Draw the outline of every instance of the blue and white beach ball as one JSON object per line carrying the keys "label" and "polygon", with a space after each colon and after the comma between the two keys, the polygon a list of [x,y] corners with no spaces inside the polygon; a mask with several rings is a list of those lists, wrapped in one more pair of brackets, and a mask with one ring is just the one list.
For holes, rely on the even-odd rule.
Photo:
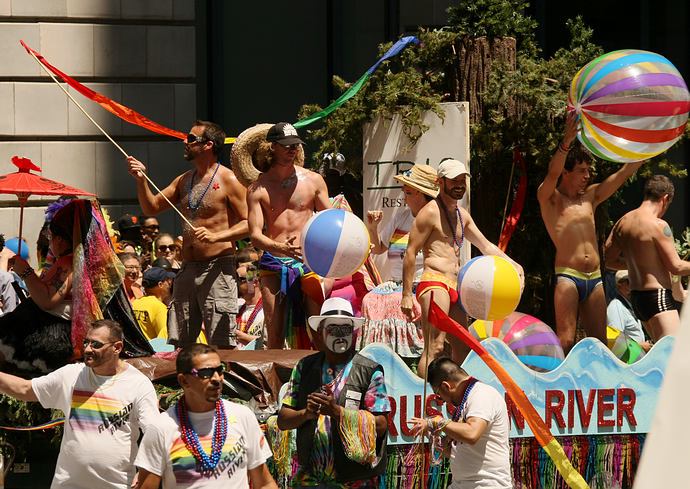
{"label": "blue and white beach ball", "polygon": [[318,275],[331,278],[342,278],[353,274],[360,268],[369,255],[370,245],[369,235],[365,224],[356,216],[352,213],[341,209],[329,209],[313,215],[306,224],[301,234],[301,247],[305,264]]}

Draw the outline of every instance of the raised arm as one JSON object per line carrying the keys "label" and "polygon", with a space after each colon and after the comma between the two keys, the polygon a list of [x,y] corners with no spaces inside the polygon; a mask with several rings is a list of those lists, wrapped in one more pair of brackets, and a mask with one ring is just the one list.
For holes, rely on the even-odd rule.
{"label": "raised arm", "polygon": [[563,171],[568,152],[577,134],[577,114],[571,113],[567,116],[564,135],[555,152],[550,161],[546,176],[538,188],[537,195],[540,204],[552,197],[556,189],[559,178]]}
{"label": "raised arm", "polygon": [[601,183],[592,185],[587,191],[594,191],[594,206],[598,205],[607,199],[621,187],[625,181],[637,171],[646,161],[642,161],[640,162],[623,164],[622,168],[608,177],[603,181]]}
{"label": "raised arm", "polygon": [[382,243],[379,232],[379,226],[383,217],[383,212],[380,210],[372,210],[367,212],[366,221],[365,223],[369,234],[370,240],[372,246],[371,253],[377,255],[381,254],[386,252],[388,248]]}
{"label": "raised arm", "polygon": [[31,381],[26,379],[5,373],[0,372],[0,393],[19,400],[26,401],[38,401],[38,399],[33,391]]}
{"label": "raised arm", "polygon": [[664,266],[671,274],[683,276],[690,275],[690,262],[681,259],[678,254],[675,246],[672,232],[668,224],[659,218],[653,238],[660,258]]}
{"label": "raised arm", "polygon": [[170,208],[170,206],[163,196],[167,197],[171,202],[175,203],[179,201],[179,195],[178,186],[182,176],[178,177],[158,194],[153,194],[146,179],[143,174],[147,171],[145,165],[135,158],[131,156],[127,158],[128,163],[129,173],[135,178],[137,187],[137,197],[142,210],[144,214],[153,216]]}

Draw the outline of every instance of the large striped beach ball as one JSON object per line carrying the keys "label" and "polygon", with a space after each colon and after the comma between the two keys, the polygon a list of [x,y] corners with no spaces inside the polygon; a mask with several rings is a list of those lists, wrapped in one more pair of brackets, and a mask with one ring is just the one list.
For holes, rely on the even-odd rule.
{"label": "large striped beach ball", "polygon": [[670,61],[661,55],[646,51],[632,50],[621,50],[605,54],[595,59],[583,67],[572,80],[568,98],[568,107],[580,115],[578,140],[595,155],[606,160],[624,163],[640,161],[653,157],[670,148],[683,135],[690,109],[690,95],[682,76]]}
{"label": "large striped beach ball", "polygon": [[468,315],[476,319],[493,320],[502,319],[515,310],[520,300],[521,294],[521,286],[518,273],[514,266],[504,258],[496,256],[480,256],[472,259],[464,265],[460,271],[458,281],[458,290],[462,307]]}
{"label": "large striped beach ball", "polygon": [[369,255],[370,243],[368,231],[364,223],[353,213],[340,209],[330,209],[318,213],[311,217],[304,227],[301,237],[301,247],[305,264],[313,271],[320,276],[334,278],[341,278],[351,275],[359,269]]}
{"label": "large striped beach ball", "polygon": [[479,341],[492,337],[502,340],[525,365],[536,371],[551,371],[564,361],[564,353],[557,336],[549,326],[533,316],[519,312],[513,312],[503,319],[494,321],[477,320],[470,325],[469,332]]}

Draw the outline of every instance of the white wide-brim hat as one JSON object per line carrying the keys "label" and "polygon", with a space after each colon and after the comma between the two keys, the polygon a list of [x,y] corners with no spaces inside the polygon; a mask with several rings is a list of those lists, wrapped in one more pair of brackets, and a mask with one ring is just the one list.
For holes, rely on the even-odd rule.
{"label": "white wide-brim hat", "polygon": [[324,319],[335,318],[345,318],[351,320],[354,328],[358,328],[364,323],[365,318],[359,317],[355,317],[350,302],[342,298],[335,297],[325,300],[321,308],[320,315],[308,317],[308,324],[312,330],[317,331],[321,323]]}

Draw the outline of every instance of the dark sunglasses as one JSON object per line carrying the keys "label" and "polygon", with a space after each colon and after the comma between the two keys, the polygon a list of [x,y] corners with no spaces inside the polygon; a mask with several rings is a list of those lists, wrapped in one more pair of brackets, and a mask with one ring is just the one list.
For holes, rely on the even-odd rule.
{"label": "dark sunglasses", "polygon": [[288,149],[299,149],[297,148],[301,145],[299,143],[289,144],[285,144],[279,143],[283,148]]}
{"label": "dark sunglasses", "polygon": [[225,365],[221,363],[218,367],[209,367],[198,369],[194,368],[188,373],[201,379],[207,379],[212,378],[215,372],[222,376],[225,371]]}
{"label": "dark sunglasses", "polygon": [[97,350],[102,348],[106,345],[116,343],[114,342],[110,342],[104,343],[97,340],[92,340],[84,338],[83,343],[83,348],[87,348],[90,344],[92,348],[93,349]]}
{"label": "dark sunglasses", "polygon": [[160,228],[160,226],[158,225],[148,225],[146,226],[142,226],[142,229],[159,230]]}
{"label": "dark sunglasses", "polygon": [[204,138],[191,133],[187,134],[185,141],[187,145],[188,143],[189,145],[207,141],[208,140]]}
{"label": "dark sunglasses", "polygon": [[171,251],[175,251],[179,248],[178,247],[177,245],[160,245],[157,247],[158,251],[160,251],[165,252],[169,250]]}

